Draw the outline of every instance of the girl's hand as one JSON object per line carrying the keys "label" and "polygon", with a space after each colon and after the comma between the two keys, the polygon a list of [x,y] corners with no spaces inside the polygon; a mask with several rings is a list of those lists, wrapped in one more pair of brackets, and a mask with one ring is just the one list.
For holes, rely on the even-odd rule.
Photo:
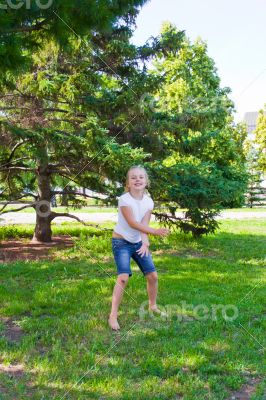
{"label": "girl's hand", "polygon": [[167,236],[170,232],[170,230],[166,228],[158,228],[160,229],[155,229],[154,235],[163,236],[161,237]]}
{"label": "girl's hand", "polygon": [[136,251],[142,258],[144,255],[148,256],[149,252],[149,243],[143,243],[141,247]]}

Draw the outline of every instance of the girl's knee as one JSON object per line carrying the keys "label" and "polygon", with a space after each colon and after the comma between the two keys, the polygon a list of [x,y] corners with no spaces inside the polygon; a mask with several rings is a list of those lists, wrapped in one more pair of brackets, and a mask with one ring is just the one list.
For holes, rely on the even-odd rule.
{"label": "girl's knee", "polygon": [[117,283],[119,283],[121,285],[126,285],[129,279],[129,275],[127,274],[120,274],[117,279]]}
{"label": "girl's knee", "polygon": [[156,283],[158,280],[158,275],[156,271],[154,272],[148,273],[146,276],[147,280],[152,283]]}

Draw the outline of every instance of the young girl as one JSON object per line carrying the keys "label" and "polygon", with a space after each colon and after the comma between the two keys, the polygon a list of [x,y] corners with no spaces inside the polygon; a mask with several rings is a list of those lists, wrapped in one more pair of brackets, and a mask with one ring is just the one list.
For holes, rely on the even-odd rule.
{"label": "young girl", "polygon": [[132,274],[130,267],[130,261],[131,257],[135,261],[146,278],[147,282],[147,290],[149,301],[149,310],[156,313],[161,313],[156,304],[158,281],[158,277],[149,249],[149,245],[148,234],[163,236],[169,235],[169,230],[164,228],[156,229],[148,227],[154,205],[153,201],[145,192],[145,188],[149,186],[149,179],[146,170],[140,166],[133,166],[128,170],[126,178],[126,193],[119,197],[118,208],[118,222],[114,229],[112,237],[112,249],[117,268],[118,277],[113,291],[112,306],[108,321],[110,327],[114,330],[120,329],[117,319],[118,315],[118,310],[123,294],[125,288],[129,278]]}

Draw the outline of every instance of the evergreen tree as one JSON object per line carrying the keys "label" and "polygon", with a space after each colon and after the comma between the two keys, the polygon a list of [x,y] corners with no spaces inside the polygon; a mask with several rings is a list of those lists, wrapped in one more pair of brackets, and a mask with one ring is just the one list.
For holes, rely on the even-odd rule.
{"label": "evergreen tree", "polygon": [[258,161],[259,167],[264,174],[266,174],[266,105],[264,110],[260,110],[259,115],[257,121],[255,133],[255,141],[258,145]]}
{"label": "evergreen tree", "polygon": [[63,0],[3,0],[0,7],[0,80],[5,81],[9,76],[11,72],[17,75],[31,62],[32,54],[42,47],[47,41],[52,40],[56,41],[61,47],[66,47],[70,41],[77,35],[83,38],[88,35],[93,36],[95,32],[112,32],[113,28],[116,27],[122,23],[126,26],[133,23],[140,7],[144,5],[147,0],[121,0],[117,1],[109,0],[73,0],[69,1]]}
{"label": "evergreen tree", "polygon": [[256,145],[250,141],[248,141],[244,144],[246,145],[247,159],[247,168],[249,175],[248,185],[248,189],[246,195],[246,205],[251,208],[258,205],[262,205],[265,200],[265,195],[264,197],[265,190],[262,186],[263,178],[262,173],[259,166],[259,151]]}
{"label": "evergreen tree", "polygon": [[[51,212],[50,203],[52,197],[59,194],[71,196],[74,204],[78,203],[73,196],[78,195],[77,187],[86,187],[106,195],[111,202],[117,193],[117,187],[122,180],[128,167],[141,161],[150,155],[140,147],[132,146],[131,133],[133,124],[137,130],[141,127],[145,132],[145,127],[139,103],[142,94],[154,84],[155,79],[147,75],[145,63],[155,50],[146,46],[137,48],[129,43],[131,32],[129,28],[121,25],[109,33],[95,33],[91,40],[93,47],[89,47],[85,41],[74,38],[69,49],[62,50],[56,42],[50,40],[42,51],[35,53],[30,71],[21,75],[19,79],[10,78],[2,96],[1,109],[4,114],[1,119],[1,138],[5,145],[1,152],[1,163],[0,170],[3,180],[2,199],[6,199],[6,206],[10,200],[31,196],[35,199],[31,205],[36,209],[36,224],[34,238],[39,241],[51,241],[51,223],[54,218],[67,214]],[[53,190],[60,185],[61,190]],[[154,143],[158,139],[154,136]]]}
{"label": "evergreen tree", "polygon": [[[243,126],[234,124],[232,115],[233,104],[228,96],[230,89],[220,87],[220,82],[214,62],[207,54],[207,45],[200,38],[193,44],[179,31],[169,23],[163,25],[161,37],[162,42],[170,39],[173,45],[169,52],[159,53],[151,73],[156,77],[161,77],[162,81],[152,104],[157,113],[160,124],[158,131],[163,128],[164,134],[164,140],[167,145],[167,155],[163,154],[161,159],[152,162],[154,176],[157,180],[156,197],[164,203],[172,214],[171,218],[163,213],[157,216],[164,221],[174,222],[185,231],[190,231],[195,235],[214,231],[217,226],[216,216],[222,208],[242,199],[246,188],[247,176],[245,169],[245,155],[242,147],[246,136],[246,131]],[[177,219],[174,214],[176,207],[186,208],[185,219]],[[178,44],[180,50],[176,50],[174,43]],[[182,42],[180,47],[180,36]]]}

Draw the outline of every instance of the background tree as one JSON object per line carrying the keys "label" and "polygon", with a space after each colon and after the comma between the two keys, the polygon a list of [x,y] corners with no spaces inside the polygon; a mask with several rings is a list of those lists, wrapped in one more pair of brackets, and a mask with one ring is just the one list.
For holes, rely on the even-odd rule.
{"label": "background tree", "polygon": [[61,48],[67,46],[73,35],[73,31],[82,37],[89,35],[93,36],[95,32],[111,32],[113,28],[117,25],[118,21],[122,22],[126,25],[133,22],[141,6],[145,4],[146,0],[119,0],[121,1],[103,0],[99,1],[95,0],[74,0],[70,1],[60,0],[49,0],[45,1],[35,0],[11,0],[7,1],[2,1],[0,7],[0,71],[1,80],[5,81],[11,72],[16,74],[21,72],[31,62],[31,55],[43,46],[43,44],[50,40],[54,40]]}
{"label": "background tree", "polygon": [[[207,45],[200,38],[193,44],[169,22],[162,27],[161,41],[171,38],[173,45],[170,51],[159,53],[151,73],[156,77],[161,77],[162,81],[152,104],[164,133],[164,141],[167,145],[167,156],[164,152],[161,158],[152,162],[153,177],[158,183],[155,192],[155,197],[161,200],[169,209],[172,215],[157,214],[160,220],[174,222],[185,231],[191,231],[195,235],[213,231],[218,226],[215,217],[220,209],[242,199],[246,187],[247,177],[245,170],[245,157],[243,146],[247,131],[242,126],[233,124],[233,104],[228,95],[230,91],[228,88],[221,88],[214,62],[207,54]],[[185,219],[177,219],[174,214],[177,207],[186,208]],[[173,43],[179,43],[180,50],[176,51]],[[182,35],[182,42],[180,48],[180,39]]]}
{"label": "background tree", "polygon": [[246,199],[247,205],[251,208],[256,205],[264,205],[266,200],[265,193],[266,195],[266,190],[263,186],[263,182],[265,179],[264,175],[266,171],[266,124],[265,111],[260,109],[259,115],[257,121],[255,132],[255,141],[246,141],[247,164],[247,168],[249,175],[249,182],[247,194]]}
{"label": "background tree", "polygon": [[259,151],[256,145],[251,141],[245,141],[245,147],[247,155],[246,160],[247,169],[249,176],[248,183],[248,187],[246,195],[246,205],[251,208],[260,205],[264,205],[264,201],[266,200],[265,195],[265,190],[262,186],[263,179],[263,175],[259,165]]}
{"label": "background tree", "polygon": [[258,161],[259,167],[264,174],[266,174],[266,107],[265,105],[265,109],[259,111],[259,115],[257,121],[255,132],[255,142],[257,143],[258,147]]}
{"label": "background tree", "polygon": [[[73,196],[73,203],[78,204],[73,195],[78,195],[77,187],[87,187],[108,196],[109,202],[116,197],[118,185],[130,165],[142,162],[144,158],[150,156],[142,148],[135,145],[131,139],[132,133],[142,129],[138,136],[145,130],[139,100],[145,91],[150,89],[156,79],[147,75],[145,63],[153,53],[157,43],[152,47],[146,46],[137,48],[129,43],[131,30],[123,25],[113,29],[111,33],[95,33],[91,41],[97,49],[97,53],[85,41],[73,38],[69,48],[62,50],[56,42],[50,40],[43,49],[34,54],[31,70],[21,75],[19,79],[11,77],[6,84],[1,103],[1,109],[4,114],[1,119],[1,137],[6,146],[2,151],[0,171],[5,183],[1,198],[7,200],[1,212],[6,212],[5,208],[10,200],[23,198],[31,195],[34,200],[30,206],[36,208],[36,224],[34,238],[39,241],[51,241],[51,222],[55,217],[70,214],[50,212],[50,199],[56,194]],[[52,190],[62,184],[62,179],[66,179],[61,190]],[[154,135],[153,142],[158,139]]]}

